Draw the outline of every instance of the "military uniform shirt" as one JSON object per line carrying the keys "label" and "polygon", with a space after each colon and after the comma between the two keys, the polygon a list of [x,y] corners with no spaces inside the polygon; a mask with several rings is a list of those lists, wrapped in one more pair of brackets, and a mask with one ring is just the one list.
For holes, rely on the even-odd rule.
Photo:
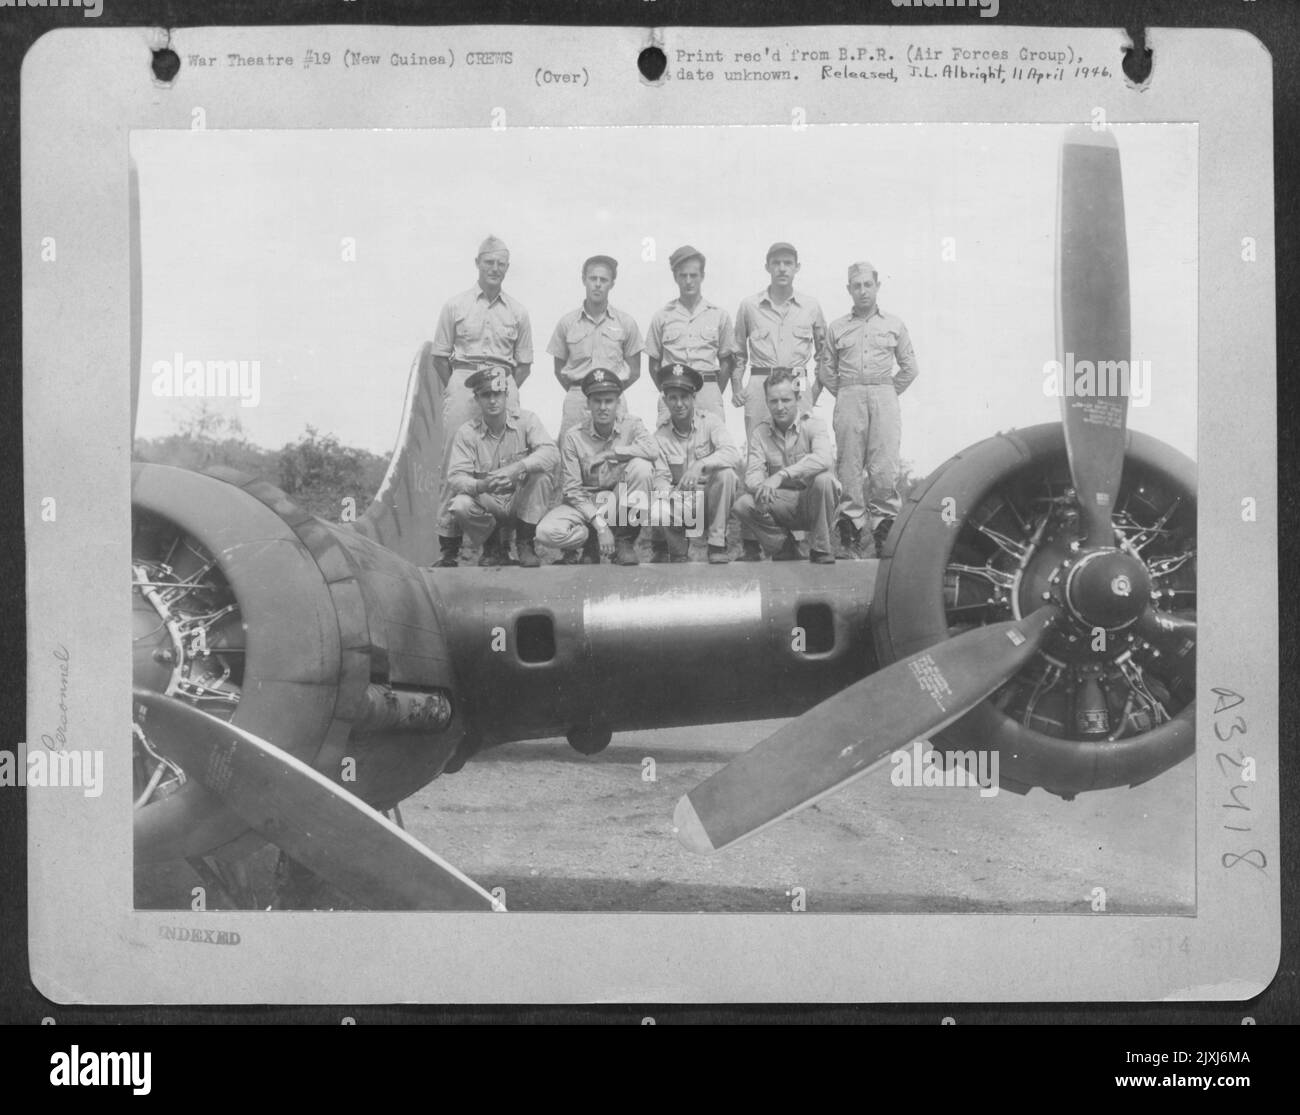
{"label": "military uniform shirt", "polygon": [[660,490],[670,488],[680,477],[683,470],[693,462],[706,462],[716,464],[721,468],[734,468],[742,462],[740,449],[726,429],[725,424],[712,414],[696,411],[689,431],[685,435],[679,434],[670,420],[658,426],[654,436],[661,453],[655,467],[654,487]]}
{"label": "military uniform shirt", "polygon": [[817,344],[825,341],[826,325],[820,305],[815,299],[794,292],[780,308],[772,303],[767,289],[742,300],[736,317],[735,334],[737,350],[743,356],[748,345],[748,361],[750,365],[766,368],[780,367],[795,368],[805,367],[814,357]]}
{"label": "military uniform shirt", "polygon": [[533,363],[533,351],[531,326],[527,311],[518,301],[500,290],[492,299],[477,285],[446,302],[440,313],[432,345],[432,355],[448,357],[458,361],[473,361],[476,357],[489,356],[505,360],[515,365]]}
{"label": "military uniform shirt", "polygon": [[446,480],[446,486],[452,494],[477,495],[477,481],[498,469],[512,465],[524,465],[530,474],[551,471],[559,461],[559,451],[535,413],[525,410],[507,415],[504,429],[499,437],[492,436],[483,417],[462,424],[455,434],[450,451]]}
{"label": "military uniform shirt", "polygon": [[[900,396],[916,377],[919,371],[909,334],[901,319],[880,310],[878,305],[869,316],[853,312],[833,321],[829,328],[829,339],[824,386],[834,390],[846,385],[858,386],[891,384]],[[897,375],[892,375],[895,359],[899,369]]]}
{"label": "military uniform shirt", "polygon": [[749,442],[745,478],[746,489],[752,494],[769,477],[784,469],[794,487],[803,488],[816,475],[833,467],[834,459],[825,422],[808,414],[800,414],[785,433],[777,430],[770,415],[755,427]]}
{"label": "military uniform shirt", "polygon": [[599,465],[593,464],[593,458],[615,448],[654,463],[659,455],[658,444],[640,419],[630,415],[616,419],[609,437],[601,439],[595,431],[590,413],[583,422],[567,431],[560,448],[564,502],[573,507],[589,521],[599,512],[590,492],[613,488],[625,462],[603,462]]}
{"label": "military uniform shirt", "polygon": [[653,314],[646,336],[645,353],[662,364],[681,364],[707,375],[717,373],[720,367],[720,357],[737,352],[732,322],[729,315],[719,307],[702,298],[693,311],[687,309],[679,299],[675,299]]}
{"label": "military uniform shirt", "polygon": [[625,384],[628,379],[627,361],[641,352],[643,347],[641,334],[635,319],[623,311],[609,307],[600,319],[592,319],[583,305],[559,319],[547,350],[550,355],[565,362],[560,372],[568,387],[578,386],[592,367],[605,367],[615,372]]}

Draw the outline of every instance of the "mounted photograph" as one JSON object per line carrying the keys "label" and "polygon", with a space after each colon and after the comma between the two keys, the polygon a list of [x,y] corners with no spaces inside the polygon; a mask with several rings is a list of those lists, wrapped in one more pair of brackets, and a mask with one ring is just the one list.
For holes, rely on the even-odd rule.
{"label": "mounted photograph", "polygon": [[1196,914],[1195,738],[1197,570],[1198,134],[1196,124],[885,123],[398,130],[134,130],[130,136],[132,283],[132,734],[134,907],[229,910]]}

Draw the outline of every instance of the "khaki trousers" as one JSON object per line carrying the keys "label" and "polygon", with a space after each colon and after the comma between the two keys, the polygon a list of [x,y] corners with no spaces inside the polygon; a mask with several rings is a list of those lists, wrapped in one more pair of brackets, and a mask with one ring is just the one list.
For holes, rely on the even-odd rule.
{"label": "khaki trousers", "polygon": [[746,493],[737,499],[734,510],[742,525],[749,528],[767,554],[772,555],[782,548],[788,531],[807,531],[810,549],[833,554],[832,529],[842,490],[837,479],[828,472],[817,474],[804,490],[780,489],[768,509],[760,511],[753,496]]}
{"label": "khaki trousers", "polygon": [[[625,463],[614,480],[614,486],[607,497],[602,493],[593,493],[593,500],[613,512],[613,521],[607,512],[605,517],[616,534],[635,532],[625,525],[629,520],[643,518],[648,512],[653,469],[649,460],[635,458]],[[583,545],[592,531],[580,512],[567,503],[563,503],[545,513],[536,530],[536,542],[561,549],[574,549]]]}
{"label": "khaki trousers", "polygon": [[846,385],[839,388],[834,411],[833,424],[837,447],[837,474],[843,489],[843,499],[838,515],[849,519],[858,530],[873,530],[884,519],[897,518],[901,503],[897,487],[901,434],[899,398],[892,384],[877,385]]}
{"label": "khaki trousers", "polygon": [[459,494],[452,497],[449,503],[449,513],[458,528],[454,533],[458,533],[472,545],[481,545],[497,526],[512,519],[532,524],[538,523],[546,513],[551,497],[552,479],[549,473],[532,473],[513,493],[497,494],[484,492],[475,495]]}

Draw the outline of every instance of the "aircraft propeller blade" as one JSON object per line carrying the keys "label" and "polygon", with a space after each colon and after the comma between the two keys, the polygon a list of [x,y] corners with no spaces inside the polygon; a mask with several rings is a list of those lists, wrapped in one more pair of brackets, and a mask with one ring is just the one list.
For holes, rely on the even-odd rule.
{"label": "aircraft propeller blade", "polygon": [[137,688],[132,692],[137,716],[153,747],[223,798],[248,824],[303,865],[369,909],[488,910],[501,907],[498,900],[365,803],[291,755],[260,738],[177,699]]}
{"label": "aircraft propeller blade", "polygon": [[1196,621],[1183,618],[1149,607],[1136,622],[1134,630],[1158,651],[1175,676],[1189,686],[1194,688],[1196,680]]}
{"label": "aircraft propeller blade", "polygon": [[1070,129],[1061,148],[1057,249],[1057,354],[1063,370],[1061,410],[1072,481],[1082,511],[1087,547],[1113,547],[1112,514],[1124,463],[1131,349],[1128,267],[1120,158],[1116,141],[1109,131],[1079,125]]}
{"label": "aircraft propeller blade", "polygon": [[1049,628],[1061,614],[1056,605],[1047,605],[1021,620],[988,625],[946,641],[874,673],[815,706],[736,759],[680,799],[673,817],[679,840],[692,852],[711,853],[750,835],[811,804],[870,770],[876,763],[912,741],[925,738],[965,714],[1018,671],[1035,654]]}

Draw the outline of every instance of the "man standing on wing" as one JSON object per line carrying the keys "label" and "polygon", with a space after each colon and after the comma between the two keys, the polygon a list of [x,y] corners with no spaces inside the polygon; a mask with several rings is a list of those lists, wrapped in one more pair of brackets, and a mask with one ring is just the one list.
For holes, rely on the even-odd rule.
{"label": "man standing on wing", "polygon": [[727,564],[727,523],[732,510],[741,459],[740,451],[721,421],[712,414],[695,411],[695,399],[703,384],[703,376],[691,369],[668,365],[661,368],[658,383],[670,418],[658,426],[655,437],[660,449],[660,460],[656,465],[654,488],[660,506],[672,509],[672,523],[663,527],[665,540],[652,542],[655,560],[689,561],[689,544],[685,531],[688,507],[707,521],[708,562],[715,564]]}
{"label": "man standing on wing", "polygon": [[[822,387],[819,378],[806,372],[810,361],[819,368],[826,343],[826,322],[817,300],[794,289],[794,279],[800,269],[796,248],[787,242],[776,242],[768,249],[765,266],[771,280],[767,288],[742,300],[736,317],[735,336],[738,354],[731,376],[733,405],[743,407],[747,442],[755,427],[768,416],[762,378],[776,370],[792,371],[800,391],[800,407],[803,412],[812,411]],[[747,361],[751,374],[747,385],[741,383]]]}
{"label": "man standing on wing", "polygon": [[[526,308],[501,289],[510,261],[509,251],[503,241],[491,235],[481,243],[475,261],[479,276],[477,284],[446,302],[440,313],[432,346],[433,364],[442,389],[444,453],[443,470],[446,475],[452,439],[463,424],[479,416],[480,411],[468,386],[468,378],[487,366],[504,368],[509,373],[507,410],[518,408],[518,390],[530,372],[533,353],[531,326]],[[459,527],[444,501],[438,516],[438,531],[441,540],[459,540]],[[452,552],[443,545],[443,558],[455,559],[459,546]]]}
{"label": "man standing on wing", "polygon": [[791,530],[808,531],[812,563],[831,564],[835,562],[831,528],[842,489],[831,471],[833,461],[825,423],[809,414],[801,414],[793,374],[779,370],[766,376],[765,389],[769,415],[755,429],[749,443],[745,480],[747,492],[736,501],[735,512],[741,523],[752,530],[763,550],[776,561],[799,560],[801,556]]}
{"label": "man standing on wing", "polygon": [[[481,411],[480,417],[462,425],[453,438],[445,483],[449,511],[461,533],[473,544],[482,544],[481,566],[508,564],[508,553],[502,537],[503,528],[515,527],[520,566],[537,567],[540,563],[534,548],[535,527],[547,511],[552,484],[551,476],[559,459],[558,450],[536,415],[524,409],[511,413],[507,406],[509,376],[503,367],[476,372],[466,381]],[[454,567],[460,539],[444,538],[442,567]]]}
{"label": "man standing on wing", "polygon": [[[654,313],[647,331],[645,347],[651,378],[657,382],[660,366],[673,363],[701,373],[705,385],[696,397],[696,409],[714,414],[725,424],[721,388],[731,378],[735,355],[735,342],[731,318],[724,310],[705,299],[701,292],[705,271],[705,257],[688,244],[673,252],[670,258],[672,273],[679,290],[678,297]],[[658,416],[659,424],[668,418],[661,398]]]}
{"label": "man standing on wing", "polygon": [[598,564],[601,556],[612,556],[618,565],[638,565],[635,543],[641,524],[648,515],[653,468],[659,454],[657,443],[638,417],[617,418],[618,404],[623,388],[621,379],[610,369],[594,368],[581,384],[589,406],[588,420],[566,432],[560,450],[563,481],[563,503],[548,512],[537,527],[536,540],[565,551],[564,564],[576,564],[580,547],[583,563]]}
{"label": "man standing on wing", "polygon": [[920,372],[907,328],[899,318],[878,308],[877,299],[880,283],[874,264],[860,261],[849,266],[847,290],[853,300],[852,312],[830,323],[823,384],[836,398],[833,421],[837,450],[837,472],[844,491],[844,501],[839,511],[839,557],[861,556],[864,529],[869,526],[877,558],[901,506],[897,485],[901,436],[899,397]]}
{"label": "man standing on wing", "polygon": [[[582,272],[585,297],[581,307],[564,315],[557,324],[547,349],[554,359],[555,376],[565,393],[559,437],[561,442],[569,429],[585,421],[589,410],[580,384],[594,367],[604,367],[614,371],[622,381],[625,392],[637,381],[641,373],[642,337],[635,318],[609,305],[609,295],[617,280],[618,262],[611,257],[597,254],[584,261]],[[627,411],[625,399],[620,397],[618,416],[623,417]]]}

